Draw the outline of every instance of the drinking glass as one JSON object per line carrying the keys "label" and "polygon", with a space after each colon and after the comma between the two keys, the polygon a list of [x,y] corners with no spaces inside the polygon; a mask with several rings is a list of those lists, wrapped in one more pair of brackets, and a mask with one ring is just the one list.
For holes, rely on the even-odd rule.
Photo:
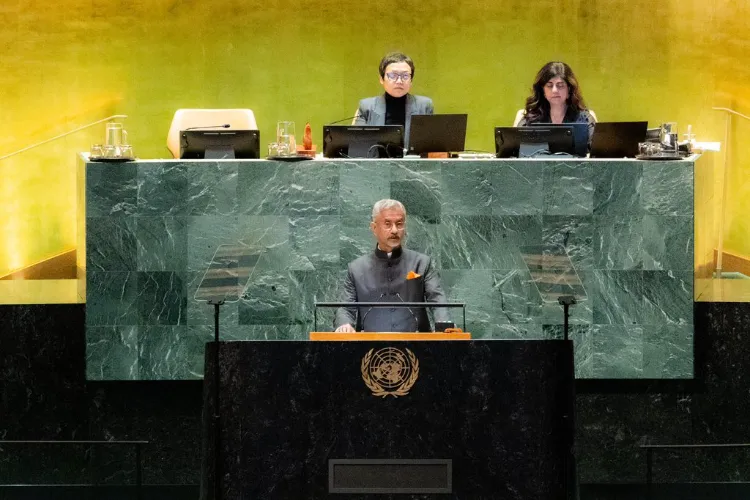
{"label": "drinking glass", "polygon": [[105,145],[103,148],[103,153],[102,157],[107,158],[115,158],[118,156],[118,152],[116,147],[111,145]]}
{"label": "drinking glass", "polygon": [[133,150],[132,146],[127,144],[124,144],[120,146],[120,156],[124,158],[134,158],[133,154]]}
{"label": "drinking glass", "polygon": [[106,124],[106,145],[111,146],[117,147],[124,143],[123,136],[124,132],[122,123],[111,122]]}
{"label": "drinking glass", "polygon": [[657,143],[646,142],[642,142],[638,144],[639,150],[639,156],[656,156],[662,153],[662,148],[661,144]]}
{"label": "drinking glass", "polygon": [[103,156],[103,148],[101,144],[95,144],[90,147],[89,157],[92,158],[98,158]]}
{"label": "drinking glass", "polygon": [[678,152],[678,137],[677,122],[668,122],[661,125],[660,140],[664,147],[665,151],[672,152]]}
{"label": "drinking glass", "polygon": [[277,124],[277,132],[278,154],[281,156],[291,156],[296,154],[295,125],[293,121],[279,121]]}

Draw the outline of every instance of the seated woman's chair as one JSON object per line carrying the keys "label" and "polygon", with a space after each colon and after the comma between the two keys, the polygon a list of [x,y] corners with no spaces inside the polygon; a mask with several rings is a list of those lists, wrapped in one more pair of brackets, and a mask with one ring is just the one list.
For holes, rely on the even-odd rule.
{"label": "seated woman's chair", "polygon": [[[516,115],[513,123],[513,127],[517,127],[522,118],[524,117],[525,113],[525,109],[520,109],[517,113]],[[596,115],[593,111],[594,110],[588,109],[589,113],[591,114],[594,119],[595,122],[598,122]]]}
{"label": "seated woman's chair", "polygon": [[252,110],[248,109],[180,109],[175,112],[167,138],[167,146],[174,158],[180,158],[180,131],[189,128],[214,128],[218,130],[227,123],[230,129],[257,130],[257,124]]}

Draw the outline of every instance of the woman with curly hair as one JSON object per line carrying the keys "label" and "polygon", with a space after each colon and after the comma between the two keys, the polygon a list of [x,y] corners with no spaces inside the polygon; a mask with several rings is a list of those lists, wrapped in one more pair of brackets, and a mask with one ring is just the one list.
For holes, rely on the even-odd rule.
{"label": "woman with curly hair", "polygon": [[571,68],[565,62],[549,62],[541,68],[537,74],[532,87],[532,94],[527,98],[525,109],[520,110],[516,117],[515,126],[526,126],[540,124],[587,123],[589,132],[589,144],[593,133],[596,118],[592,111],[588,110],[585,105],[578,82]]}

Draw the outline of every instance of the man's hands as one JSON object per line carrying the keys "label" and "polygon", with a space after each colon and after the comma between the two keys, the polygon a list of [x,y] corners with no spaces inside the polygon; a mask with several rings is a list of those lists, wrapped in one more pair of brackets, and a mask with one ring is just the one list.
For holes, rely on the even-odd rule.
{"label": "man's hands", "polygon": [[335,332],[340,333],[354,333],[355,329],[351,326],[353,325],[347,323],[336,328]]}

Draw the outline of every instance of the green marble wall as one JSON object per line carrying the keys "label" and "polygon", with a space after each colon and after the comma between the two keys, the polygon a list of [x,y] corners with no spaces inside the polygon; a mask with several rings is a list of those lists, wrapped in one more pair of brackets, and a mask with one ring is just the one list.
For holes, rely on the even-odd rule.
{"label": "green marble wall", "polygon": [[[304,339],[312,328],[313,300],[335,300],[348,262],[374,247],[368,224],[372,203],[386,196],[404,201],[408,212],[408,247],[430,254],[437,262],[448,299],[468,303],[467,328],[477,338],[548,338],[562,335],[562,310],[553,295],[575,289],[582,301],[572,308],[571,331],[576,343],[576,371],[579,378],[692,378],[693,369],[693,162],[521,160],[379,160],[284,163],[269,161],[142,161],[115,165],[90,163],[80,159],[80,171],[85,180],[85,221],[87,309],[87,377],[91,380],[188,379],[202,377],[203,344],[213,336],[213,309],[193,298],[218,245],[240,245],[259,255],[241,299],[222,308],[222,337],[228,339]],[[526,266],[533,251],[572,263],[573,269],[547,271],[578,279],[574,286],[540,282],[534,268]],[[320,325],[330,325],[332,311],[320,313]]]}

